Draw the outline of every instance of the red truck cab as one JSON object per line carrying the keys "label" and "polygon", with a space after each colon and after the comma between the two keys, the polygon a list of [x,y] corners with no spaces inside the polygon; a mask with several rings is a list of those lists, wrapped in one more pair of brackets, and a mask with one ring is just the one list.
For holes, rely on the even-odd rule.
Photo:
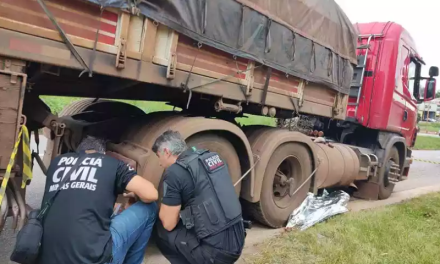
{"label": "red truck cab", "polygon": [[401,25],[391,22],[384,23],[368,23],[356,25],[360,34],[358,40],[358,66],[355,70],[347,112],[347,116],[362,126],[376,130],[394,132],[403,136],[408,146],[413,146],[417,132],[417,103],[431,100],[435,98],[435,91],[436,81],[433,77],[438,76],[438,67],[430,67],[430,78],[423,78],[421,74],[424,63],[417,51],[415,43],[411,36]]}

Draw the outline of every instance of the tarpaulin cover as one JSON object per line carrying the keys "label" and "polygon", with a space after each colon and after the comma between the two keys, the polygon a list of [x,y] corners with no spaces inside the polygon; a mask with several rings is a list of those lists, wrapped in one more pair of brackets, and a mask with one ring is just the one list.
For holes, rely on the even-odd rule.
{"label": "tarpaulin cover", "polygon": [[[203,44],[211,46],[229,53],[235,56],[251,59],[280,71],[314,82],[324,84],[340,92],[348,94],[353,73],[353,64],[357,64],[356,55],[356,42],[357,32],[347,17],[334,0],[136,0],[136,4],[142,14],[181,33]],[[128,8],[127,0],[87,0],[101,5]]]}

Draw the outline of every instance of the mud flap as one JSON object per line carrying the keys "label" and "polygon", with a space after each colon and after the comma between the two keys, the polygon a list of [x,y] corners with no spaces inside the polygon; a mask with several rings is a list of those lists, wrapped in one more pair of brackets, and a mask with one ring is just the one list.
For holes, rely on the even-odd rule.
{"label": "mud flap", "polygon": [[379,199],[378,194],[379,196],[379,184],[374,182],[364,182],[355,184],[358,186],[358,191],[356,191],[353,195],[354,197],[367,200],[377,200]]}
{"label": "mud flap", "polygon": [[[10,155],[16,141],[20,128],[20,124],[22,121],[22,108],[26,82],[26,75],[22,73],[26,65],[24,62],[0,57],[0,129],[1,133],[0,138],[1,145],[0,150],[0,170],[5,170],[9,162]],[[0,171],[0,178],[2,176]]]}

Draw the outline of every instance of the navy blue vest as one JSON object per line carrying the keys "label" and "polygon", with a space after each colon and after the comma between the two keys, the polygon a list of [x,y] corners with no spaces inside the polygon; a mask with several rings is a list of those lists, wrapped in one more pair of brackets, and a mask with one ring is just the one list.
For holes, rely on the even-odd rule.
{"label": "navy blue vest", "polygon": [[242,220],[241,207],[240,203],[235,191],[227,166],[217,153],[206,151],[208,150],[197,150],[192,154],[177,160],[177,164],[188,170],[192,177],[195,187],[194,196],[181,212],[181,220],[188,230],[194,228],[198,239],[202,239],[220,232],[237,223]]}

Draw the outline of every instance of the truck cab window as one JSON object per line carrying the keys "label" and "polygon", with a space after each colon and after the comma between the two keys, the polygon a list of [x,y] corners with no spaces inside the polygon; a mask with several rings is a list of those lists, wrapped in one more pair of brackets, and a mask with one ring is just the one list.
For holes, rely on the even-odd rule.
{"label": "truck cab window", "polygon": [[416,74],[417,66],[416,64],[412,59],[408,67],[408,88],[410,92],[412,99],[415,100],[416,98],[414,94],[416,81]]}
{"label": "truck cab window", "polygon": [[417,61],[412,58],[411,57],[411,61],[408,66],[408,88],[410,93],[413,100],[417,100],[418,97],[419,99],[420,89],[420,82],[421,64]]}

